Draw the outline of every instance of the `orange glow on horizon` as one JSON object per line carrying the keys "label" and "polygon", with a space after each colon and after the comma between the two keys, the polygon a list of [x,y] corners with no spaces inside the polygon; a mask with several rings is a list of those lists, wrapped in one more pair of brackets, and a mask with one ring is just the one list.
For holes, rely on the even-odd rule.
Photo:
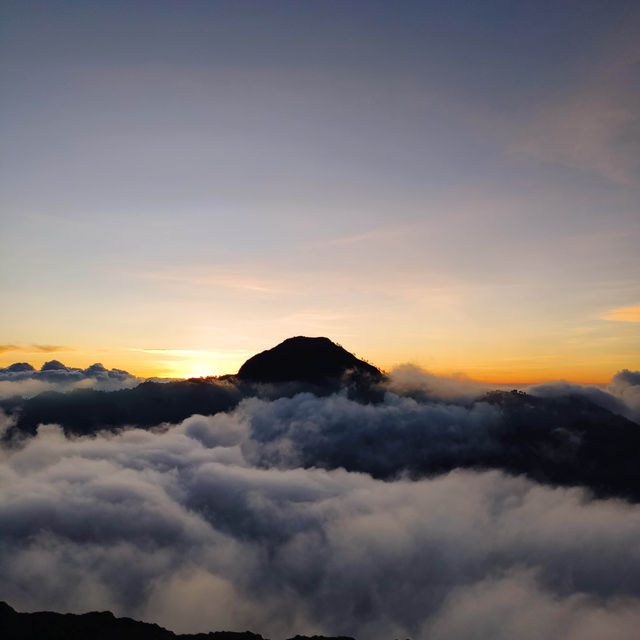
{"label": "orange glow on horizon", "polygon": [[[72,353],[41,353],[34,357],[29,354],[12,351],[0,354],[0,367],[5,367],[15,362],[28,362],[38,370],[47,360],[57,359],[70,368],[85,368],[99,361],[106,367],[122,369],[139,378],[194,378],[234,374],[252,353],[228,353],[193,350],[170,350],[166,349],[148,350],[135,350],[93,351],[76,350]],[[435,363],[429,358],[426,362],[421,358],[366,358],[375,366],[386,372],[390,372],[399,365],[410,363],[436,376],[456,378],[460,377],[486,384],[522,386],[557,380],[565,380],[581,384],[607,385],[615,373],[624,368],[635,369],[633,358],[616,364],[610,360],[599,363],[594,361],[560,365],[556,359],[542,365],[534,359],[527,361],[526,357],[519,359],[517,365],[509,366],[502,362],[482,362],[477,356],[469,359],[467,366],[458,360],[452,365],[443,359]]]}

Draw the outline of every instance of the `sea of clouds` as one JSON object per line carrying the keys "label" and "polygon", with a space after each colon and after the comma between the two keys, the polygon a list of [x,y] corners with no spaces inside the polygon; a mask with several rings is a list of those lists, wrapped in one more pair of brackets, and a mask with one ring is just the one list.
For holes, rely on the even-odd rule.
{"label": "sea of clouds", "polygon": [[32,397],[46,391],[68,392],[77,389],[93,389],[105,391],[112,391],[136,387],[142,380],[120,369],[106,369],[101,363],[96,363],[84,369],[68,367],[56,360],[45,362],[38,371],[28,363],[16,363],[4,368],[0,368],[0,399],[17,396],[27,398]]}
{"label": "sea of clouds", "polygon": [[[546,639],[635,639],[640,622],[640,506],[617,499],[597,500],[582,489],[546,486],[498,471],[455,470],[436,477],[411,480],[401,475],[388,483],[362,473],[306,467],[309,442],[318,457],[324,443],[338,440],[345,456],[367,456],[367,430],[388,438],[387,457],[411,456],[415,445],[398,434],[416,432],[415,424],[428,425],[435,453],[439,432],[450,442],[452,429],[458,429],[461,448],[485,446],[485,435],[499,420],[499,410],[485,403],[466,404],[467,399],[485,391],[468,381],[442,380],[414,369],[404,369],[390,379],[395,391],[377,406],[355,403],[340,393],[321,398],[309,393],[275,399],[246,398],[232,411],[209,416],[193,415],[180,423],[149,430],[130,428],[91,437],[67,437],[57,425],[42,425],[35,436],[0,451],[0,597],[18,610],[88,611],[98,609],[155,622],[179,632],[248,628],[274,640],[300,634],[352,635],[360,640]],[[608,389],[599,389],[600,405],[613,398],[622,412],[637,411],[638,373],[620,372]],[[542,396],[561,393],[557,384],[531,389]],[[592,388],[582,387],[581,393],[595,395]]]}
{"label": "sea of clouds", "polygon": [[610,411],[624,416],[640,423],[640,371],[632,371],[625,369],[615,374],[608,385],[601,386],[589,385],[581,385],[564,381],[535,385],[527,388],[526,392],[543,397],[558,397],[573,394],[585,397],[592,402]]}
{"label": "sea of clouds", "polygon": [[[29,398],[46,391],[69,392],[78,389],[93,389],[103,391],[114,391],[133,388],[146,380],[119,369],[106,369],[102,364],[96,363],[85,369],[68,367],[56,360],[46,362],[39,371],[27,363],[17,363],[0,369],[0,399],[15,397]],[[571,395],[581,396],[612,412],[640,422],[640,371],[631,371],[624,369],[616,374],[608,385],[583,385],[561,380],[517,388],[536,396],[545,397],[557,397]],[[459,403],[472,401],[499,386],[460,377],[454,378],[437,376],[415,365],[400,365],[390,372],[384,384],[386,390],[401,395],[411,395],[417,399]],[[264,395],[273,395],[266,388]],[[148,378],[160,382],[164,380],[154,378]],[[501,389],[509,387],[502,384]]]}

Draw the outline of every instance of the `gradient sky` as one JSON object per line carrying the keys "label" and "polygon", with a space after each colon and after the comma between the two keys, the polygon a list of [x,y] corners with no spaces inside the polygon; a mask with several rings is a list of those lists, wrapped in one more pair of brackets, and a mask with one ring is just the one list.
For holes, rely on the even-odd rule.
{"label": "gradient sky", "polygon": [[248,356],[293,335],[325,335],[385,369],[410,361],[442,375],[460,372],[482,380],[522,382],[558,378],[604,383],[620,368],[640,369],[640,13],[636,2],[579,0],[522,2],[176,1],[4,1],[1,16],[1,100],[0,367],[19,360],[38,365],[52,357],[77,367],[98,361],[142,375],[181,376],[232,373]]}

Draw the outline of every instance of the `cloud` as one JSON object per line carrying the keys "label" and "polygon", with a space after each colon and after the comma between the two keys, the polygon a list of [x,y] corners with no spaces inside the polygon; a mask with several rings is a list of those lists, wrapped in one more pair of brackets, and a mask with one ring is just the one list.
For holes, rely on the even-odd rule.
{"label": "cloud", "polygon": [[58,345],[33,344],[28,350],[46,353],[61,352],[73,351],[74,349],[66,346]]}
{"label": "cloud", "polygon": [[457,471],[430,480],[385,482],[344,470],[257,468],[243,449],[249,430],[236,414],[195,416],[161,433],[131,429],[121,433],[69,439],[55,426],[44,427],[20,449],[2,452],[0,462],[0,597],[19,609],[74,611],[109,608],[117,614],[151,620],[178,631],[191,632],[225,628],[250,628],[276,640],[299,633],[347,634],[363,640],[389,640],[400,637],[466,640],[479,637],[537,639],[554,636],[571,638],[628,637],[640,610],[640,566],[635,559],[640,530],[640,507],[615,500],[590,500],[581,490],[549,488],[498,472]]}
{"label": "cloud", "polygon": [[452,377],[437,376],[414,365],[406,364],[397,367],[390,372],[387,388],[395,393],[417,395],[425,399],[450,401],[473,400],[496,387],[466,378],[462,376]]}
{"label": "cloud", "polygon": [[373,228],[365,232],[348,235],[343,235],[327,240],[316,242],[310,245],[312,248],[338,246],[345,246],[364,244],[380,245],[387,246],[390,241],[404,237],[409,233],[414,231],[414,225],[401,225],[395,224],[390,227],[383,227]]}
{"label": "cloud", "polygon": [[627,16],[624,24],[618,23],[609,41],[596,44],[597,59],[593,59],[588,70],[542,104],[529,123],[525,124],[515,140],[514,149],[544,161],[567,166],[602,178],[616,184],[638,188],[640,184],[640,137],[640,92],[636,78],[640,56],[636,43],[640,14],[635,11]]}
{"label": "cloud", "polygon": [[483,402],[468,407],[459,405],[417,401],[412,398],[388,394],[382,404],[366,405],[351,400],[343,394],[322,398],[309,393],[302,393],[293,397],[267,401],[255,398],[243,401],[236,410],[237,417],[251,425],[252,440],[245,442],[245,453],[256,465],[289,468],[297,466],[335,468],[342,467],[369,473],[377,477],[388,478],[404,471],[423,474],[466,464],[489,455],[497,455],[503,446],[495,436],[501,425],[503,416],[500,408]]}
{"label": "cloud", "polygon": [[257,269],[231,269],[212,266],[214,267],[198,267],[187,269],[176,269],[142,273],[138,276],[147,280],[158,281],[186,286],[190,286],[227,289],[240,292],[249,292],[267,295],[280,295],[296,293],[289,281],[284,279],[265,279],[263,274],[256,274]]}
{"label": "cloud", "polygon": [[155,353],[157,352],[169,354],[176,354],[180,355],[187,354],[195,354],[208,353],[204,350],[182,349],[158,348],[143,348],[141,349],[132,349],[135,351],[139,351],[147,353]]}
{"label": "cloud", "polygon": [[[469,637],[505,640],[516,638],[533,638],[541,640],[548,638],[562,638],[566,640],[599,640],[604,637],[614,637],[618,640],[631,640],[636,637],[640,616],[636,599],[623,598],[606,601],[579,593],[553,595],[541,587],[533,570],[515,569],[502,576],[488,578],[470,586],[466,585],[451,591],[441,613],[436,620],[426,625],[423,635],[431,640],[456,640]],[[474,630],[474,635],[470,635],[470,629]]]}
{"label": "cloud", "polygon": [[[244,457],[257,467],[286,469],[303,468],[345,469],[383,479],[427,477],[459,468],[500,469],[551,484],[588,487],[600,496],[616,496],[640,502],[636,454],[640,441],[638,425],[625,418],[640,419],[636,373],[620,372],[607,389],[556,382],[531,388],[530,393],[495,391],[487,393],[481,384],[462,379],[440,378],[407,366],[392,374],[387,381],[369,387],[291,383],[277,384],[255,384],[232,378],[177,381],[161,384],[148,381],[134,388],[108,393],[86,390],[73,393],[43,395],[24,401],[7,400],[3,405],[15,420],[5,435],[6,441],[34,435],[39,424],[59,423],[69,435],[92,435],[103,429],[117,430],[132,425],[148,428],[179,422],[194,414],[224,416],[228,422],[240,425],[246,437],[239,441]],[[199,422],[192,428],[206,435]],[[51,364],[53,372],[64,371]]]}
{"label": "cloud", "polygon": [[526,387],[526,392],[538,397],[547,398],[560,398],[570,396],[580,396],[585,398],[597,405],[615,413],[623,415],[628,413],[627,408],[622,399],[611,393],[601,386],[585,385],[564,381],[556,381],[552,382],[547,382]]}
{"label": "cloud", "polygon": [[616,184],[638,186],[639,168],[637,160],[639,148],[633,133],[640,128],[640,119],[637,114],[637,96],[629,96],[615,90],[611,92],[598,80],[593,85],[574,91],[565,99],[543,108],[532,123],[522,131],[515,146],[516,151],[523,152],[543,161],[559,164],[602,177]]}
{"label": "cloud", "polygon": [[15,380],[4,380],[0,379],[0,399],[6,399],[16,396],[24,398],[29,398],[48,391],[57,391],[61,389],[68,390],[82,388],[84,381],[80,384],[76,383],[62,385],[51,382],[29,378]]}
{"label": "cloud", "polygon": [[1,345],[0,346],[0,353],[3,353],[18,350],[20,349],[20,347],[16,345],[12,344],[3,344]]}
{"label": "cloud", "polygon": [[631,371],[624,369],[616,374],[613,378],[608,388],[609,392],[621,400],[627,409],[629,416],[640,423],[640,371]]}
{"label": "cloud", "polygon": [[0,440],[6,432],[14,423],[13,417],[7,415],[2,411],[0,411]]}
{"label": "cloud", "polygon": [[609,385],[603,387],[592,385],[582,385],[565,381],[549,382],[531,386],[525,389],[528,393],[541,397],[566,397],[572,395],[584,397],[595,404],[612,412],[626,417],[640,423],[640,373],[624,369],[614,375]]}
{"label": "cloud", "polygon": [[[86,389],[91,388],[104,391],[113,391],[119,389],[131,388],[139,384],[141,380],[122,370],[116,369],[107,370],[101,363],[96,363],[84,369],[67,367],[57,360],[52,360],[43,364],[40,370],[35,370],[29,363],[16,363],[4,368],[0,368],[0,399],[14,396],[31,397],[46,391],[59,391],[66,392],[78,389]],[[57,348],[41,346],[40,350],[52,350]]]}
{"label": "cloud", "polygon": [[640,305],[633,306],[630,306],[614,308],[609,310],[602,315],[602,319],[611,321],[624,322],[640,322]]}
{"label": "cloud", "polygon": [[73,351],[73,348],[59,345],[33,344],[28,346],[11,344],[0,345],[0,353],[12,351],[20,351],[29,353],[38,352],[47,353]]}

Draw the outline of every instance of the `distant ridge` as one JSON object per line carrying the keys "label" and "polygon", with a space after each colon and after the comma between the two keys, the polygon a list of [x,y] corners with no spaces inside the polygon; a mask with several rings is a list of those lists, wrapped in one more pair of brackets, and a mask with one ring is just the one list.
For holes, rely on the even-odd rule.
{"label": "distant ridge", "polygon": [[296,336],[286,340],[274,347],[257,354],[246,361],[238,371],[237,377],[242,380],[254,382],[270,382],[270,383],[295,381],[300,382],[321,383],[342,378],[346,373],[358,377],[366,377],[374,381],[382,379],[382,373],[375,367],[360,359],[325,337],[314,337]]}
{"label": "distant ridge", "polygon": [[[27,613],[19,613],[5,602],[0,601],[0,633],[3,640],[190,640],[268,640],[262,636],[248,631],[242,632],[221,631],[195,634],[176,634],[156,624],[137,621],[130,618],[117,618],[110,612],[93,612],[82,614],[64,614],[46,611]],[[295,640],[355,640],[344,636],[336,637],[314,636],[310,639],[306,636],[295,636]]]}

